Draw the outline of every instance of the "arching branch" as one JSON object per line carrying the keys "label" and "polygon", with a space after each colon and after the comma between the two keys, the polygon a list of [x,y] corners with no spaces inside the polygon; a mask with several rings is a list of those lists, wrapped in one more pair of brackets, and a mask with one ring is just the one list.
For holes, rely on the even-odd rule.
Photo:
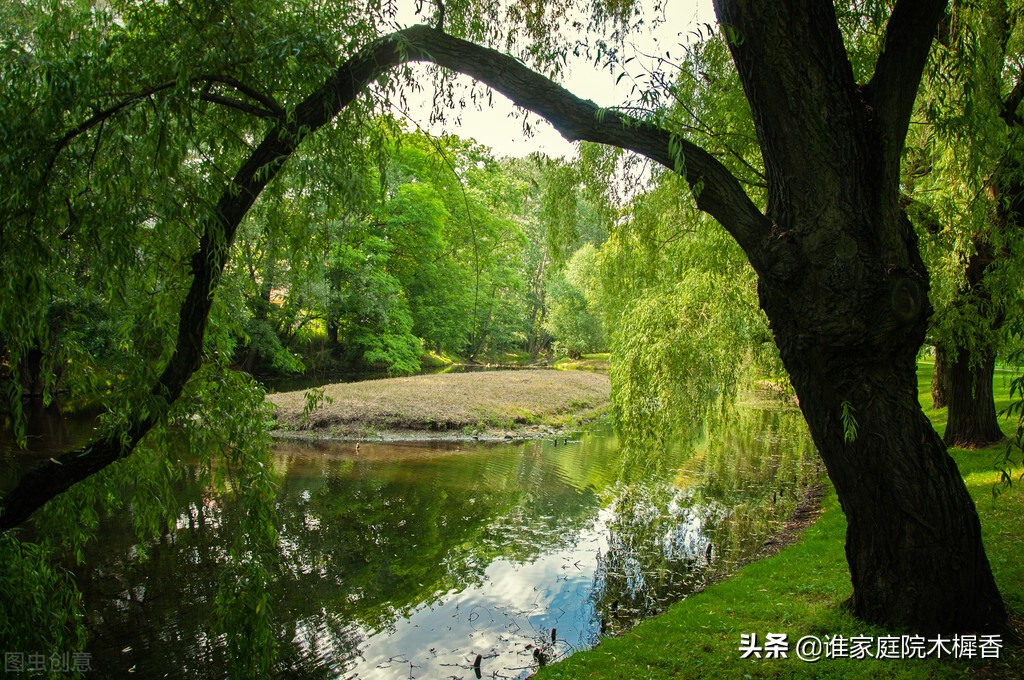
{"label": "arching branch", "polygon": [[199,98],[205,101],[241,111],[258,118],[269,119],[275,117],[274,113],[268,110],[240,100],[210,93],[202,93]]}
{"label": "arching branch", "polygon": [[[281,118],[242,166],[222,193],[214,213],[204,222],[199,249],[192,258],[193,281],[181,307],[175,351],[151,392],[163,407],[145,416],[137,416],[126,431],[92,443],[44,463],[27,473],[0,503],[0,531],[22,524],[39,507],[77,482],[128,456],[180,395],[186,383],[200,365],[204,335],[214,295],[239,225],[261,192],[276,175],[304,138],[335,118],[365,88],[391,68],[413,61],[430,62],[470,75],[508,96],[513,102],[549,120],[567,139],[597,142],[632,150],[683,174],[694,190],[698,206],[720,221],[747,252],[755,267],[761,268],[763,244],[770,231],[768,223],[726,168],[705,150],[658,127],[584,101],[509,56],[452,37],[427,26],[415,26],[377,40],[337,69],[331,77],[297,107],[292,117]],[[99,118],[78,129],[78,133],[100,122]],[[117,112],[110,108],[102,120]]]}
{"label": "arching branch", "polygon": [[634,151],[682,174],[693,189],[698,207],[719,221],[741,245],[755,267],[760,269],[763,264],[760,251],[770,230],[770,223],[757,208],[728,169],[704,149],[655,125],[612,110],[602,109],[592,102],[580,99],[553,81],[533,71],[512,57],[424,27],[414,27],[406,30],[408,60],[430,62],[473,77],[505,95],[514,103],[546,119],[568,140],[596,142]]}

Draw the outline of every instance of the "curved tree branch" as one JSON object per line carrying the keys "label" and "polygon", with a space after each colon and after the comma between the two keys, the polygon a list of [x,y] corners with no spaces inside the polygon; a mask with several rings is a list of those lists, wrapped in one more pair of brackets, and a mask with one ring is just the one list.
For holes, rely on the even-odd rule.
{"label": "curved tree branch", "polygon": [[276,117],[276,114],[268,110],[237,99],[209,93],[201,93],[200,98],[204,101],[235,109],[251,115],[258,118],[269,119]]}
{"label": "curved tree branch", "polygon": [[[415,26],[379,39],[340,66],[324,84],[298,105],[291,117],[278,120],[221,194],[215,212],[204,222],[199,247],[192,260],[193,280],[180,311],[176,348],[151,393],[160,407],[135,418],[127,429],[45,462],[26,474],[0,504],[0,531],[22,524],[37,509],[67,488],[130,454],[145,435],[166,413],[200,365],[205,331],[214,296],[238,227],[262,190],[275,177],[303,139],[333,119],[371,83],[391,68],[413,61],[428,61],[472,76],[508,96],[515,103],[548,119],[567,139],[599,142],[638,152],[684,175],[694,191],[698,206],[719,220],[744,248],[756,268],[761,269],[764,243],[771,229],[767,221],[724,166],[703,149],[652,124],[597,107],[593,102],[583,101],[511,57],[450,36],[427,26]],[[88,122],[91,127],[129,104],[128,100],[94,122]]]}
{"label": "curved tree branch", "polygon": [[262,105],[262,107],[274,115],[282,118],[286,113],[284,109],[272,96],[262,93],[255,88],[240,80],[234,77],[217,74],[201,76],[197,80],[226,85],[239,92],[254,101]]}
{"label": "curved tree branch", "polygon": [[508,55],[464,41],[426,27],[413,27],[403,32],[408,41],[407,53],[409,61],[426,61],[468,75],[502,93],[516,104],[546,119],[568,140],[596,142],[633,151],[647,157],[684,176],[693,189],[698,207],[719,221],[744,249],[755,268],[762,268],[760,249],[770,230],[770,224],[726,167],[704,149],[653,124],[618,112],[600,108],[592,102],[583,100]]}

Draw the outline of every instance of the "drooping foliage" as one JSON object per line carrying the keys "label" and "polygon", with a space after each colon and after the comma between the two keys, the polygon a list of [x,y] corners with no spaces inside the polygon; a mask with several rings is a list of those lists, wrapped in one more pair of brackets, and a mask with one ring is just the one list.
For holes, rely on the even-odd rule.
{"label": "drooping foliage", "polygon": [[[734,238],[757,274],[759,295],[813,435],[848,514],[853,610],[870,621],[919,629],[997,629],[1005,620],[970,498],[912,397],[913,363],[930,310],[926,272],[898,199],[900,161],[918,80],[945,1],[896,2],[875,49],[846,48],[833,3],[808,3],[806,13],[784,3],[720,0],[715,7],[755,125],[758,158],[742,112],[704,130],[701,115],[607,110],[569,95],[542,75],[559,75],[576,38],[556,25],[601,26],[609,38],[590,53],[610,59],[625,30],[648,19],[635,2],[599,2],[578,13],[574,3],[481,3],[465,0],[419,6],[417,19],[432,23],[395,32],[394,4],[331,2],[111,2],[99,7],[55,1],[6,3],[3,13],[0,198],[0,347],[16,423],[25,384],[52,398],[59,374],[69,384],[109,381],[104,432],[88,447],[43,464],[3,500],[5,529],[36,512],[47,498],[57,512],[79,494],[88,501],[63,517],[86,533],[106,478],[152,465],[159,480],[168,422],[205,418],[203,397],[216,394],[220,403],[250,399],[255,389],[224,377],[239,340],[285,366],[290,362],[259,323],[276,291],[265,275],[250,275],[262,304],[217,288],[237,273],[227,263],[246,224],[269,183],[282,201],[322,194],[302,191],[320,157],[330,182],[373,187],[373,166],[364,153],[383,103],[402,100],[401,86],[416,83],[403,65],[412,60],[442,64],[486,80],[548,118],[567,135],[636,150],[686,178],[691,197]],[[351,313],[390,341],[351,338],[363,360],[408,368],[416,305],[400,291],[399,271],[411,286],[419,271],[391,247],[385,217],[368,204],[323,212],[327,225],[352,227],[358,248],[337,250],[346,284],[314,286],[335,322]],[[504,304],[513,276],[489,277],[480,262],[506,240],[502,220],[495,220],[491,252],[484,229],[474,235],[470,352],[513,335]],[[98,364],[86,351],[57,351],[63,305],[81,291],[98,296],[117,356]],[[717,86],[677,91],[682,105],[725,94],[741,101],[728,73],[710,69]],[[408,211],[385,184],[385,197],[414,231],[444,217],[440,210]],[[684,286],[671,297],[678,315],[696,321],[713,316]],[[288,258],[271,232],[260,247],[271,273]],[[850,439],[839,423],[853,399],[863,435]],[[248,602],[256,622],[264,604],[243,586],[231,600]],[[434,72],[445,104],[459,100],[450,78]],[[255,628],[235,638],[237,652],[266,640]],[[260,433],[239,417],[226,432]],[[258,451],[230,463],[260,468]],[[271,536],[269,515],[254,512],[265,536]],[[241,543],[242,560],[259,554],[257,546]],[[239,581],[259,585],[262,566]],[[673,319],[639,314],[643,326]],[[505,273],[510,258],[496,257],[494,271]],[[225,441],[227,450],[247,451],[242,441]],[[499,47],[521,59],[510,58],[479,45]],[[477,229],[471,207],[463,227]],[[314,233],[287,227],[304,241]],[[359,203],[357,190],[339,200]]]}
{"label": "drooping foliage", "polygon": [[675,434],[696,432],[709,408],[732,395],[745,376],[777,376],[777,359],[765,321],[757,307],[753,275],[735,244],[717,226],[680,204],[677,180],[666,174],[653,189],[635,200],[629,218],[612,235],[602,252],[602,294],[609,319],[616,319],[612,332],[613,397],[627,446],[645,455],[666,445]]}
{"label": "drooping foliage", "polygon": [[[220,608],[229,629],[244,618],[249,632],[230,638],[240,664],[267,669],[266,608],[260,608],[258,581],[271,570],[258,549],[273,539],[272,484],[261,392],[226,369],[246,320],[239,312],[244,297],[227,284],[214,305],[205,345],[206,365],[170,409],[149,389],[170,354],[202,224],[225,181],[272,118],[294,103],[309,81],[322,79],[332,63],[339,41],[363,39],[375,24],[372,13],[355,20],[347,13],[301,3],[284,8],[271,3],[106,3],[102,5],[56,2],[4,4],[0,11],[0,137],[6,150],[0,159],[0,215],[0,361],[14,427],[20,426],[22,394],[51,401],[59,392],[103,401],[102,431],[111,438],[130,437],[131,423],[152,413],[165,414],[130,459],[113,465],[49,503],[35,519],[35,544],[4,534],[4,551],[19,555],[3,564],[22,570],[1,618],[29,626],[3,630],[4,649],[75,651],[85,641],[75,627],[77,595],[46,561],[55,555],[77,554],[102,514],[129,502],[136,507],[141,537],[173,526],[178,509],[168,491],[182,445],[202,456],[215,489],[254,499],[240,542],[227,559],[237,577],[226,581]],[[25,615],[25,601],[48,602],[67,622],[37,626]]]}
{"label": "drooping foliage", "polygon": [[904,167],[904,189],[909,210],[922,235],[922,246],[932,278],[934,311],[929,339],[937,347],[936,405],[949,405],[946,442],[954,445],[981,446],[1001,438],[990,387],[995,359],[1012,351],[1011,337],[1005,332],[1005,320],[1021,314],[1021,287],[1017,274],[1023,253],[1020,211],[1024,173],[1021,120],[1014,110],[1022,92],[1018,59],[1020,48],[1019,8],[1015,3],[1003,1],[955,4],[932,51],[932,61],[917,104],[918,125],[910,132],[908,157]]}
{"label": "drooping foliage", "polygon": [[555,353],[577,358],[584,353],[600,351],[607,347],[605,323],[599,312],[600,308],[599,286],[600,254],[593,244],[588,242],[573,253],[562,269],[555,272],[547,284],[548,296],[548,312],[543,326],[555,339]]}
{"label": "drooping foliage", "polygon": [[[676,174],[658,173],[649,182],[649,188],[630,202],[601,253],[602,303],[611,335],[613,396],[627,448],[637,454],[635,464],[642,466],[652,452],[664,447],[673,435],[697,433],[709,408],[736,394],[737,387],[748,379],[766,379],[787,385],[764,315],[758,309],[754,274],[736,243],[719,226],[694,209],[686,197],[689,190]],[[664,125],[703,143],[718,154],[755,197],[761,195],[765,182],[749,111],[723,38],[715,34],[697,35],[677,68],[649,76],[668,97],[668,105],[654,112]]]}
{"label": "drooping foliage", "polygon": [[[42,3],[14,2],[1,7],[0,138],[6,150],[0,160],[0,253],[0,363],[12,425],[20,427],[23,395],[49,400],[70,395],[103,403],[102,436],[131,443],[136,422],[156,423],[128,459],[111,465],[41,509],[33,522],[44,529],[32,545],[6,534],[4,549],[20,555],[4,565],[32,572],[4,604],[9,614],[49,589],[53,624],[4,630],[5,649],[75,648],[81,645],[74,589],[46,560],[79,550],[103,514],[132,502],[141,539],[174,526],[178,511],[168,481],[182,473],[179,456],[199,456],[214,493],[241,493],[247,506],[215,606],[239,677],[268,673],[273,653],[266,585],[273,572],[268,545],[274,544],[273,483],[259,390],[229,367],[299,369],[312,355],[297,350],[312,337],[333,337],[347,359],[400,373],[416,370],[422,347],[467,354],[522,344],[537,325],[524,323],[525,230],[540,232],[527,216],[531,188],[484,149],[453,137],[433,141],[380,117],[407,77],[384,77],[295,153],[241,223],[222,277],[213,277],[216,294],[201,349],[202,369],[169,401],[151,387],[187,331],[179,314],[210,238],[223,238],[206,226],[228,196],[231,178],[267,132],[287,123],[299,104],[333,72],[340,57],[386,31],[396,9],[390,5],[308,2],[280,4],[251,1],[170,3],[108,2],[94,6],[57,0]],[[484,39],[505,36],[489,10],[468,2],[463,13],[450,4],[448,30]],[[542,27],[554,14],[516,14],[537,39],[549,35]],[[536,51],[536,61],[555,67],[554,43]]]}

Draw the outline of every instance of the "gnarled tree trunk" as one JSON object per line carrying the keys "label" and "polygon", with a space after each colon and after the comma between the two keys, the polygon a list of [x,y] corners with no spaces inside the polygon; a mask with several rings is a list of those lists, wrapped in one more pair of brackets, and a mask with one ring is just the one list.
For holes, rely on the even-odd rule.
{"label": "gnarled tree trunk", "polygon": [[[835,487],[848,522],[846,548],[853,588],[851,603],[854,614],[868,621],[925,632],[999,629],[1005,624],[1005,611],[982,546],[979,518],[954,461],[924,415],[918,401],[916,361],[931,310],[928,300],[928,275],[919,254],[914,231],[898,202],[900,157],[918,80],[945,2],[897,3],[873,77],[867,85],[856,84],[830,2],[716,1],[719,21],[732,30],[731,51],[752,109],[769,186],[766,215],[774,226],[767,247],[749,254],[759,276],[759,294],[813,438]],[[764,250],[784,250],[787,258],[760,265]]]}
{"label": "gnarled tree trunk", "polygon": [[[846,549],[853,588],[852,611],[865,620],[927,632],[962,630],[1000,630],[1006,615],[983,549],[979,519],[957,467],[919,406],[915,362],[920,335],[889,344],[884,351],[865,352],[855,347],[825,341],[808,344],[789,342],[780,324],[776,328],[786,364],[813,437],[834,484],[848,523]],[[852,407],[853,423],[842,423],[843,402]],[[918,332],[923,333],[923,309]]]}

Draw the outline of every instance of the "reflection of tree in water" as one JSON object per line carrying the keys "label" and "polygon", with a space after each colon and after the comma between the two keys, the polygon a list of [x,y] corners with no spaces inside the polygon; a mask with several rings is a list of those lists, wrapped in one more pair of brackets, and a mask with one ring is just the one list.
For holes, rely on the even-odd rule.
{"label": "reflection of tree in water", "polygon": [[[556,469],[539,458],[506,448],[456,456],[395,461],[337,461],[314,481],[302,475],[290,475],[281,498],[290,499],[279,508],[284,525],[281,533],[283,573],[277,616],[284,620],[304,620],[308,633],[293,651],[307,668],[310,656],[333,645],[330,638],[358,626],[369,634],[392,630],[395,622],[419,607],[429,606],[444,595],[481,582],[485,568],[497,557],[526,560],[574,535],[598,503],[593,493],[583,495],[559,477]],[[329,625],[329,621],[346,622],[341,632]]]}
{"label": "reflection of tree in water", "polygon": [[[276,457],[283,481],[278,494],[279,564],[269,595],[279,648],[276,672],[285,677],[335,677],[350,672],[361,651],[398,628],[398,622],[482,583],[489,564],[543,563],[546,555],[569,550],[584,530],[608,527],[608,549],[600,557],[592,597],[586,576],[579,589],[547,604],[558,611],[487,611],[499,621],[526,621],[536,629],[501,633],[510,639],[534,638],[533,647],[521,647],[531,665],[534,650],[554,659],[571,627],[586,637],[595,625],[589,615],[593,606],[606,631],[615,632],[691,593],[753,551],[788,515],[813,467],[793,420],[755,411],[732,417],[729,430],[715,430],[673,467],[681,468],[676,480],[607,488],[615,467],[615,437],[587,437],[570,447],[531,442],[520,446],[476,447],[456,454],[406,449],[372,457],[369,444],[354,456],[352,450],[279,447]],[[105,520],[78,573],[88,611],[95,665],[101,675],[120,676],[133,666],[139,675],[223,676],[226,663],[223,640],[210,632],[219,578],[244,510],[231,496],[214,492],[194,467],[174,490],[183,505],[175,531],[137,547],[130,513]],[[538,602],[559,587],[537,582]],[[599,495],[610,498],[599,514]]]}
{"label": "reflection of tree in water", "polygon": [[9,491],[26,472],[38,464],[39,460],[62,453],[69,449],[84,443],[94,435],[95,411],[86,409],[72,415],[65,414],[56,399],[48,404],[38,397],[22,401],[25,432],[26,449],[21,449],[14,434],[14,421],[10,414],[0,413],[0,492]]}
{"label": "reflection of tree in water", "polygon": [[709,561],[709,542],[702,532],[704,521],[701,506],[691,506],[689,493],[663,485],[631,485],[619,489],[609,508],[608,549],[599,559],[595,582],[595,595],[603,633],[613,634],[629,628],[643,619],[663,611],[668,605],[685,597],[704,585]]}
{"label": "reflection of tree in water", "polygon": [[665,610],[667,606],[697,591],[755,555],[765,540],[780,530],[820,470],[798,413],[774,410],[741,409],[709,427],[709,433],[699,442],[681,469],[676,484],[630,484],[617,488],[608,507],[609,549],[601,556],[595,578],[594,595],[603,633],[617,633]]}
{"label": "reflection of tree in water", "polygon": [[[485,569],[497,556],[526,561],[577,533],[599,504],[593,490],[580,490],[538,442],[520,448],[483,449],[464,454],[375,460],[332,457],[285,449],[276,462],[283,475],[278,497],[280,565],[272,587],[273,619],[278,622],[278,672],[285,676],[326,677],[344,673],[366,636],[390,629],[413,610],[481,581]],[[218,579],[242,512],[232,497],[212,493],[194,468],[174,493],[186,501],[175,531],[137,547],[130,514],[106,520],[78,575],[89,612],[97,668],[135,670],[142,675],[163,674],[167,669],[191,677],[222,676],[226,665],[223,642],[210,633]]]}
{"label": "reflection of tree in water", "polygon": [[215,642],[206,624],[218,590],[218,570],[226,561],[232,526],[237,523],[232,506],[222,503],[218,495],[211,493],[197,467],[190,468],[175,487],[176,497],[190,499],[177,517],[175,532],[138,543],[131,514],[126,512],[104,519],[99,528],[96,540],[87,545],[83,566],[75,569],[86,607],[90,639],[88,649],[93,656],[91,666],[100,677],[123,677],[131,669],[143,676],[171,673],[185,677],[207,677],[217,668],[228,667],[224,646]]}

